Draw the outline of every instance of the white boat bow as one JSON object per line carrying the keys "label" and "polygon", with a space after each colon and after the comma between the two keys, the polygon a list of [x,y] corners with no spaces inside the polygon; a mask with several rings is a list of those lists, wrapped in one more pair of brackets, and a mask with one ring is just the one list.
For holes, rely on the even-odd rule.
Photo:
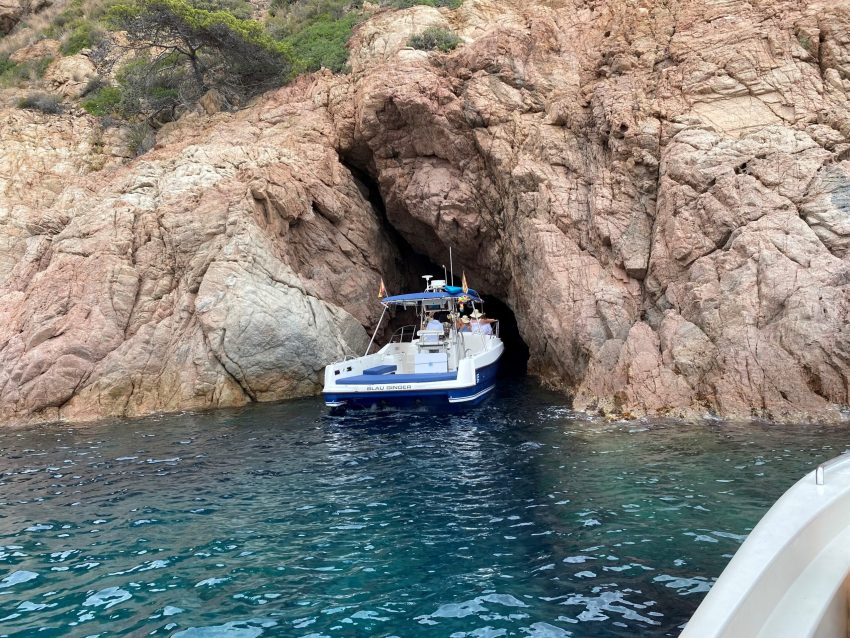
{"label": "white boat bow", "polygon": [[850,638],[850,459],[849,452],[823,464],[792,486],[772,507],[748,536],[688,623],[679,638]]}

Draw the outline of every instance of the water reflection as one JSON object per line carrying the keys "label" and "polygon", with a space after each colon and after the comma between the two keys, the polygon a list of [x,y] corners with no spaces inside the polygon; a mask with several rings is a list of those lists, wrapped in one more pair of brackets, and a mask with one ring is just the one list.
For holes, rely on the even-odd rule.
{"label": "water reflection", "polygon": [[770,427],[739,424],[652,422],[611,423],[572,414],[559,398],[531,386],[522,385],[471,411],[438,413],[378,410],[332,416],[313,400],[198,415],[189,414],[83,427],[31,428],[0,433],[4,454],[0,475],[0,635],[89,636],[93,635],[234,636],[673,636],[768,505],[806,470],[846,449],[847,429]]}

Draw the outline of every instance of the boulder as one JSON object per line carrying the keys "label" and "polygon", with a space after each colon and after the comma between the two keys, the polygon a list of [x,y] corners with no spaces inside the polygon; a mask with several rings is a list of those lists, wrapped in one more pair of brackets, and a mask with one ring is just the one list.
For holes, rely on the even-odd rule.
{"label": "boulder", "polygon": [[20,63],[47,58],[57,58],[60,54],[60,42],[52,39],[42,39],[34,43],[16,50],[9,57],[10,61],[20,64]]}
{"label": "boulder", "polygon": [[54,91],[68,98],[79,98],[85,93],[89,84],[97,75],[97,70],[89,58],[82,54],[78,54],[73,56],[61,57],[48,67],[44,79],[47,85]]}
{"label": "boulder", "polygon": [[52,5],[52,0],[0,0],[0,35],[5,35],[11,32],[26,15],[37,13],[46,8]]}
{"label": "boulder", "polygon": [[229,105],[225,97],[218,91],[214,89],[211,89],[204,94],[199,101],[198,105],[203,112],[208,115],[212,115],[219,112],[227,109]]}

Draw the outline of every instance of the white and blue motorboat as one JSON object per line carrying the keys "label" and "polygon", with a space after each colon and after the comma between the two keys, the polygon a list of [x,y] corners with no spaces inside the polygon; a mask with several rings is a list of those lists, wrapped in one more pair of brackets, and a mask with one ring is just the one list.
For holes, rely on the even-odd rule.
{"label": "white and blue motorboat", "polygon": [[[483,301],[475,290],[445,284],[445,280],[433,280],[426,275],[426,287],[423,292],[382,297],[384,310],[365,355],[331,364],[326,367],[323,394],[327,405],[332,407],[367,406],[378,403],[405,404],[421,402],[449,405],[456,404],[473,404],[485,399],[495,386],[498,363],[504,351],[497,321],[486,319],[482,316]],[[369,354],[387,311],[415,308],[417,323],[397,329],[389,342],[376,352]]]}

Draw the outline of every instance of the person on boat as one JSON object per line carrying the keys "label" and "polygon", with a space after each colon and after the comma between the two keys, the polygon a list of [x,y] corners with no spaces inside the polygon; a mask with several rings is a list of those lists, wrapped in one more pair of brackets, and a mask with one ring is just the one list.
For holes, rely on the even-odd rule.
{"label": "person on boat", "polygon": [[470,332],[471,330],[470,325],[471,321],[469,317],[463,314],[459,319],[457,323],[457,328],[459,332]]}
{"label": "person on boat", "polygon": [[[419,336],[422,344],[433,345],[439,343],[441,337],[444,332],[444,328],[442,323],[436,319],[433,312],[429,312],[425,315],[424,322],[424,330],[430,332]],[[441,334],[434,334],[437,332]]]}
{"label": "person on boat", "polygon": [[474,332],[487,335],[493,335],[493,330],[492,325],[496,321],[485,317],[484,313],[476,309],[472,314],[472,319],[470,322],[471,331]]}
{"label": "person on boat", "polygon": [[426,316],[426,321],[425,330],[436,330],[443,331],[443,324],[437,319],[433,313],[428,313]]}

